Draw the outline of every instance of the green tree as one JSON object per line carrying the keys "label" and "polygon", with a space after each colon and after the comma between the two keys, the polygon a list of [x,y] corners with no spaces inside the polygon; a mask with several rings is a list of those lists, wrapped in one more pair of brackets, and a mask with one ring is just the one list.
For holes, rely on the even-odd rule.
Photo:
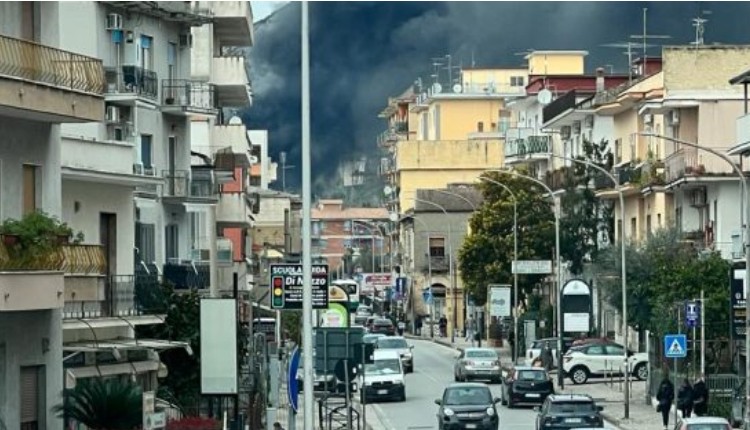
{"label": "green tree", "polygon": [[130,430],[138,428],[142,425],[142,393],[140,387],[132,382],[119,379],[106,379],[97,377],[78,381],[75,388],[64,391],[64,403],[53,408],[59,416],[74,420],[93,430]]}
{"label": "green tree", "polygon": [[[495,184],[483,181],[479,186],[484,198],[482,205],[474,213],[469,221],[471,232],[464,240],[458,256],[461,278],[468,293],[472,295],[478,305],[486,303],[487,285],[495,283],[511,284],[513,279],[511,269],[514,253],[513,214],[513,198],[505,189]],[[517,200],[518,252],[518,259],[550,259],[554,254],[554,218],[550,202],[541,186],[526,179],[499,172],[491,172],[484,175],[488,178],[502,183],[512,190]],[[527,275],[519,277],[519,299],[523,298],[531,289],[542,281],[543,275]]]}

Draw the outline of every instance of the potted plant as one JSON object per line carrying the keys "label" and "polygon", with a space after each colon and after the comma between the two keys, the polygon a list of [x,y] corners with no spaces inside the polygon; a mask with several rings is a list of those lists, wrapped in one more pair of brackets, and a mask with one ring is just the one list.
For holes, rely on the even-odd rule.
{"label": "potted plant", "polygon": [[[7,259],[1,263],[5,269],[46,270],[59,268],[62,257],[59,251],[63,245],[69,243],[73,235],[72,229],[65,223],[60,221],[57,217],[51,216],[41,211],[36,211],[25,215],[22,219],[6,219],[0,226],[0,230],[7,253]],[[79,232],[74,240],[83,241],[83,235]]]}

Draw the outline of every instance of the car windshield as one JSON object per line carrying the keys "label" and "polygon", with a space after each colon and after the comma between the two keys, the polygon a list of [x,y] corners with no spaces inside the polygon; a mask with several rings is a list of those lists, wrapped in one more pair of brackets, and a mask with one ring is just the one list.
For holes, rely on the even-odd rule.
{"label": "car windshield", "polygon": [[363,337],[363,342],[366,343],[374,343],[376,342],[378,338],[383,337],[383,335],[366,335],[364,336]]}
{"label": "car windshield", "polygon": [[489,350],[470,350],[466,352],[466,357],[469,358],[479,358],[496,359],[497,355],[495,351]]}
{"label": "car windshield", "polygon": [[520,370],[517,374],[517,380],[543,381],[547,380],[545,372],[540,370]]}
{"label": "car windshield", "polygon": [[727,424],[719,423],[697,423],[693,424],[689,424],[686,426],[687,430],[727,430],[731,428]]}
{"label": "car windshield", "polygon": [[568,402],[552,402],[550,406],[550,412],[554,413],[571,414],[586,414],[596,411],[595,406],[593,402],[587,401],[570,401]]}
{"label": "car windshield", "polygon": [[376,320],[374,321],[374,325],[379,326],[388,326],[392,325],[392,322],[389,320],[382,319],[380,320]]}
{"label": "car windshield", "polygon": [[484,405],[492,403],[491,395],[489,389],[482,387],[459,387],[447,389],[444,395],[444,405]]}
{"label": "car windshield", "polygon": [[376,360],[371,364],[367,364],[365,367],[365,373],[368,375],[384,375],[397,374],[401,373],[400,366],[400,360],[396,359],[383,359],[381,360]]}
{"label": "car windshield", "polygon": [[408,347],[407,343],[406,343],[405,339],[400,339],[388,338],[384,337],[377,340],[377,344],[378,348],[385,349],[404,349]]}

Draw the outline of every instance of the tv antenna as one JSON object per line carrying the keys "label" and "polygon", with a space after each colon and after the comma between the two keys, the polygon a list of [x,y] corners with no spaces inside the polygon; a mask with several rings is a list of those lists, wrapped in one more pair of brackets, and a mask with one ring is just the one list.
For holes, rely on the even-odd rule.
{"label": "tv antenna", "polygon": [[706,15],[710,15],[712,12],[709,10],[703,10],[700,15],[700,16],[692,19],[693,24],[692,24],[695,29],[695,41],[690,43],[697,46],[704,44],[704,40],[705,24],[709,21],[702,16]]}
{"label": "tv antenna", "polygon": [[286,170],[295,168],[296,166],[286,164],[287,158],[287,153],[283,151],[280,154],[281,171],[282,177],[282,192],[286,192],[286,180],[285,182],[286,174]]}
{"label": "tv antenna", "polygon": [[[624,49],[627,50],[623,53],[628,56],[628,67],[629,83],[633,82],[632,81],[633,73],[633,49],[637,47],[642,44],[631,41],[626,42],[619,42],[600,45],[604,47]],[[652,47],[657,45],[646,44],[647,47]]]}
{"label": "tv antenna", "polygon": [[653,39],[669,39],[672,37],[668,35],[649,35],[647,31],[647,14],[648,8],[643,8],[643,14],[642,18],[643,30],[641,35],[630,35],[630,39],[641,39],[642,53],[643,57],[643,65],[644,77],[647,69],[646,67],[647,63],[647,50],[648,46],[647,44],[648,40]]}

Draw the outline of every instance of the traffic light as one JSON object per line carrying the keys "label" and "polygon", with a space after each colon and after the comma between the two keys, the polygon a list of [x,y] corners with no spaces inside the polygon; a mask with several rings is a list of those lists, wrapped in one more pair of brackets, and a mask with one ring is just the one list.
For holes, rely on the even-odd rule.
{"label": "traffic light", "polygon": [[279,277],[272,277],[272,307],[276,309],[282,309],[284,306],[284,291],[283,286],[284,282],[282,277],[278,276]]}

